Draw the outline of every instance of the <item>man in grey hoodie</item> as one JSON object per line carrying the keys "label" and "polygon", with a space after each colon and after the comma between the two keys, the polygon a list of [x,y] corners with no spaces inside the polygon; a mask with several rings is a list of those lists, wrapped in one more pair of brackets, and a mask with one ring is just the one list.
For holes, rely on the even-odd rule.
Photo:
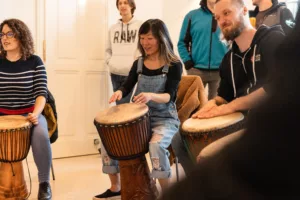
{"label": "man in grey hoodie", "polygon": [[264,24],[268,26],[279,25],[281,25],[283,30],[284,30],[285,34],[287,34],[291,31],[295,24],[294,22],[294,18],[290,10],[289,10],[284,2],[278,3],[278,0],[252,0],[253,3],[256,7],[254,11],[250,11],[250,17],[255,17],[256,19],[256,28],[257,30],[260,25]]}

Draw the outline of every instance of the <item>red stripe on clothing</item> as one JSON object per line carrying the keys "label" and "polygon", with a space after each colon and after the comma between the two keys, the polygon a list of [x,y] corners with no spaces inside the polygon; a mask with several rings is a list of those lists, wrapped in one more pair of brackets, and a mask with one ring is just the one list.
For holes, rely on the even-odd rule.
{"label": "red stripe on clothing", "polygon": [[28,113],[33,112],[34,108],[34,106],[30,106],[32,107],[22,109],[14,110],[12,110],[0,108],[0,113],[6,114],[9,115],[15,115]]}

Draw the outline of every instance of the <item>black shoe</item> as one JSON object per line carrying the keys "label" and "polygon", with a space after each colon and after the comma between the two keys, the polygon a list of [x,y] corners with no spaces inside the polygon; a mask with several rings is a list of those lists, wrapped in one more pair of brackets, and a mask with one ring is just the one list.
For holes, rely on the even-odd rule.
{"label": "black shoe", "polygon": [[94,197],[93,200],[109,199],[119,199],[121,198],[121,194],[120,190],[119,192],[113,192],[109,189],[107,190],[105,190],[107,191]]}
{"label": "black shoe", "polygon": [[50,200],[52,199],[52,195],[51,188],[49,182],[43,182],[39,184],[38,199],[39,200]]}

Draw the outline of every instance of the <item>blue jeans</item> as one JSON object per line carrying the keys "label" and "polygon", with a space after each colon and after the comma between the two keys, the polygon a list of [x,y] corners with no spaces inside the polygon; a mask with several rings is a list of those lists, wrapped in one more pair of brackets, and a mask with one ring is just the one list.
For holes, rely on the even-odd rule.
{"label": "blue jeans", "polygon": [[[127,76],[123,76],[114,74],[111,74],[111,79],[114,93],[115,92],[122,86],[122,84],[127,80]],[[116,102],[117,105],[125,103],[129,103],[130,101],[130,99],[132,95],[132,90],[127,96],[122,98],[121,100],[117,101]]]}
{"label": "blue jeans", "polygon": [[39,182],[49,182],[50,178],[50,170],[52,159],[52,153],[50,143],[50,139],[49,139],[47,122],[45,118],[42,114],[40,114],[38,119],[39,123],[37,125],[33,125],[33,129],[31,139],[31,144],[33,155],[34,160],[38,169],[38,174]]}
{"label": "blue jeans", "polygon": [[183,168],[185,172],[186,176],[189,176],[191,172],[192,172],[195,167],[195,165],[190,156],[183,142],[181,137],[180,132],[177,132],[174,136],[172,140],[172,147],[175,154],[178,158],[179,161]]}
{"label": "blue jeans", "polygon": [[[172,139],[174,135],[178,130],[180,122],[176,120],[172,119],[164,119],[152,117],[151,120],[152,133],[152,137],[149,143],[149,152],[153,169],[151,175],[153,178],[157,178],[162,179],[171,177],[171,171],[169,159],[170,154],[167,149],[170,144]],[[119,168],[118,161],[110,158],[107,153],[102,143],[101,150],[101,154],[103,166],[102,171],[107,174],[114,174],[120,172]]]}

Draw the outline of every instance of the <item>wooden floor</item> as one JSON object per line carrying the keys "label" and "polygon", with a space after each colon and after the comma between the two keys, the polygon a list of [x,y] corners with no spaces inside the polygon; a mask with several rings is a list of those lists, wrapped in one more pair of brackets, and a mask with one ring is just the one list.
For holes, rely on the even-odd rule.
{"label": "wooden floor", "polygon": [[[103,192],[110,187],[108,176],[102,173],[102,163],[99,155],[89,155],[91,156],[73,157],[74,158],[55,159],[53,160],[54,172],[56,180],[55,181],[51,180],[51,184],[53,197],[53,200],[92,200],[93,196]],[[28,163],[30,171],[32,184],[31,194],[28,200],[37,200],[38,187],[38,183],[37,170],[35,165],[33,161],[29,161]],[[28,189],[30,189],[30,182],[29,175],[27,169],[26,162],[23,162],[25,174],[25,177]],[[176,170],[175,163],[172,167],[172,183],[176,182]],[[179,165],[179,176],[181,180],[185,176],[181,166]],[[157,182],[157,187],[159,191],[161,190]],[[148,153],[146,156],[149,161]],[[151,169],[151,166],[148,167]]]}

